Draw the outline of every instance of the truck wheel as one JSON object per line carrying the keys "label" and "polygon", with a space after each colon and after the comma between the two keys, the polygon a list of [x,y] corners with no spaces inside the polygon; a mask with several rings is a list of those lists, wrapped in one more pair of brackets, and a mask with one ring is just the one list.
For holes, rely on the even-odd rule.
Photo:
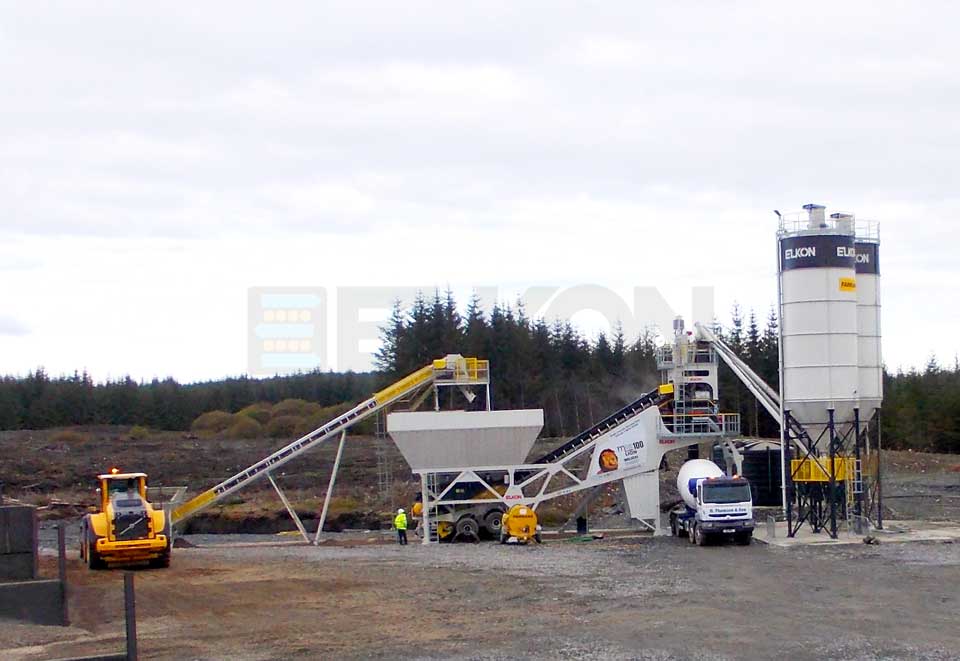
{"label": "truck wheel", "polygon": [[457,521],[456,526],[456,537],[467,537],[472,538],[472,541],[479,541],[479,535],[478,537],[479,527],[477,522],[472,516],[464,516]]}
{"label": "truck wheel", "polygon": [[694,529],[694,537],[696,545],[701,547],[707,545],[707,535],[698,524]]}
{"label": "truck wheel", "polygon": [[752,540],[752,532],[748,532],[744,533],[740,533],[735,536],[735,544],[743,546],[750,545]]}
{"label": "truck wheel", "polygon": [[494,510],[487,513],[484,519],[484,526],[486,530],[491,536],[495,538],[499,536],[502,525],[502,520],[503,512],[499,510]]}
{"label": "truck wheel", "polygon": [[537,544],[542,544],[542,540],[541,533],[537,532],[534,536],[534,539]]}

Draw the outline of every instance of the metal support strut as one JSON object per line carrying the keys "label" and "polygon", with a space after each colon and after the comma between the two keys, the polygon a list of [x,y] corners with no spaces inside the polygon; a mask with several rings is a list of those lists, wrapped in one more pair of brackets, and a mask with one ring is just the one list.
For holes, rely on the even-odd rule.
{"label": "metal support strut", "polygon": [[828,412],[829,446],[829,463],[830,469],[828,477],[829,483],[830,538],[837,539],[837,514],[836,501],[837,497],[836,478],[836,458],[837,436],[835,424],[835,410],[831,407]]}
{"label": "metal support strut", "polygon": [[273,487],[293,520],[297,528],[304,539],[308,543],[310,541],[302,522],[294,509],[274,479],[272,472],[268,472],[267,477],[270,483]]}
{"label": "metal support strut", "polygon": [[341,434],[340,440],[335,460],[324,501],[320,519],[314,539],[314,545],[318,544],[322,533],[335,483],[336,478],[342,455],[346,437],[346,429]]}

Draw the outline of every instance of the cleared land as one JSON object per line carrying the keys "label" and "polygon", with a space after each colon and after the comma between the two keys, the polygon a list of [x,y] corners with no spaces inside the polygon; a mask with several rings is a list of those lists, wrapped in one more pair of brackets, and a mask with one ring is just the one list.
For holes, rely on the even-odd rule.
{"label": "cleared land", "polygon": [[[319,548],[296,546],[215,546],[179,550],[171,570],[137,572],[140,642],[143,658],[277,659],[284,658],[700,658],[704,659],[957,658],[960,572],[960,544],[897,544],[781,550],[761,545],[696,548],[681,540],[648,536],[581,544],[557,541],[540,546],[508,547],[492,544],[420,547],[366,544]],[[121,572],[89,572],[71,562],[73,628],[63,629],[3,624],[0,628],[0,645],[9,659],[41,659],[97,653],[122,646]]]}
{"label": "cleared land", "polygon": [[[682,540],[635,534],[586,543],[550,541],[540,546],[508,547],[493,544],[396,547],[385,533],[342,533],[322,548],[300,546],[273,535],[190,535],[195,548],[177,549],[170,570],[137,571],[141,656],[155,659],[412,658],[814,659],[955,658],[960,647],[960,544],[919,543],[792,548],[720,546],[697,548]],[[10,496],[42,505],[54,500],[85,504],[92,474],[111,463],[148,469],[156,483],[207,485],[257,459],[278,444],[270,441],[211,441],[174,434],[131,442],[118,430],[100,430],[93,438],[72,444],[54,440],[48,432],[21,432],[0,436],[0,468]],[[120,650],[122,643],[122,572],[90,572],[79,565],[73,550],[70,565],[72,627],[56,628],[0,622],[0,650],[4,659],[51,659]],[[914,453],[887,453],[889,516],[960,520],[960,457]],[[407,498],[405,483],[382,500],[376,492],[376,461],[371,438],[349,444],[344,474],[337,490],[341,514],[366,512],[375,520],[390,509],[387,500]],[[290,466],[284,482],[312,511],[325,483],[332,448],[325,448]],[[254,514],[278,525],[286,520],[274,495],[254,490],[215,512],[224,521]],[[66,505],[42,510],[49,519],[80,508]],[[395,478],[409,475],[398,455],[392,455]],[[43,560],[47,576],[55,570],[52,556]],[[53,538],[48,527],[42,535],[49,550]]]}

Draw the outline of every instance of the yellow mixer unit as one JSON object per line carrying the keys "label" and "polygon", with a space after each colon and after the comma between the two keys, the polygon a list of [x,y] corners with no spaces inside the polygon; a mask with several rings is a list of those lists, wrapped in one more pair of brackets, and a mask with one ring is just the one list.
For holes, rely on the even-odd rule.
{"label": "yellow mixer unit", "polygon": [[501,544],[512,543],[527,544],[531,539],[541,544],[540,528],[535,511],[530,506],[517,504],[512,506],[502,518],[500,540]]}

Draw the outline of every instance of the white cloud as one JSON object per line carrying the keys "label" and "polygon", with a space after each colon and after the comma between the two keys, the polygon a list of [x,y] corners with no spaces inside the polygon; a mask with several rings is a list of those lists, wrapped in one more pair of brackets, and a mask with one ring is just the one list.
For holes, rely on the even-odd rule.
{"label": "white cloud", "polygon": [[30,332],[27,326],[10,315],[4,314],[0,314],[0,335],[5,336],[21,336],[26,335]]}
{"label": "white cloud", "polygon": [[[775,295],[772,211],[817,201],[882,220],[886,353],[892,364],[922,364],[930,350],[949,357],[959,348],[950,333],[931,333],[917,343],[917,328],[943,328],[956,290],[956,266],[948,240],[960,209],[956,193],[958,47],[951,28],[960,12],[950,3],[877,7],[874,3],[808,4],[773,13],[760,3],[611,3],[587,9],[575,5],[492,3],[474,6],[371,2],[293,5],[281,13],[227,3],[198,6],[172,13],[123,4],[48,12],[24,3],[8,10],[0,30],[0,71],[7,89],[0,143],[0,304],[30,322],[30,334],[4,337],[0,357],[14,371],[45,364],[57,370],[209,377],[244,371],[245,288],[252,285],[449,284],[462,290],[493,283],[510,292],[536,284],[596,283],[622,291],[641,284],[680,292],[694,284],[716,285],[718,311],[724,315],[734,299],[764,315]],[[130,318],[158,320],[134,335],[121,330]]]}

